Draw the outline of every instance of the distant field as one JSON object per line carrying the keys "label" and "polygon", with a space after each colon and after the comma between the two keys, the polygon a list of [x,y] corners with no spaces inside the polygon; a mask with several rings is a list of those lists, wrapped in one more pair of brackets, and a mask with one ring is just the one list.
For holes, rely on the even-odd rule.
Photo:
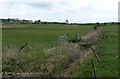
{"label": "distant field", "polygon": [[[67,34],[71,37],[75,37],[75,34],[78,33],[81,35],[85,35],[83,34],[87,33],[88,29],[89,31],[91,27],[92,28],[94,26],[77,26],[65,25],[67,26],[63,25],[51,24],[50,25],[44,24],[22,24],[18,25],[14,24],[10,24],[9,28],[11,26],[22,26],[26,27],[27,26],[32,28],[15,29],[3,29],[3,46],[4,48],[7,44],[8,43],[13,46],[15,45],[15,46],[23,44],[26,42],[29,42],[32,46],[38,44],[49,44],[49,43],[53,45],[57,42],[58,38],[59,37],[63,35]],[[9,26],[7,25],[2,25],[5,26]]]}

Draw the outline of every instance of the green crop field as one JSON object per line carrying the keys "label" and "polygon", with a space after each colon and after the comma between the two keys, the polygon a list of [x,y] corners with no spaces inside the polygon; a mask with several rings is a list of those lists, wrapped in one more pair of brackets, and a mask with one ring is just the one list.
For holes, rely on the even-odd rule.
{"label": "green crop field", "polygon": [[[3,61],[3,69],[2,67],[3,72],[15,72],[15,73],[19,72],[23,73],[24,72],[37,72],[39,73],[41,71],[47,72],[51,72],[53,73],[48,73],[47,76],[53,75],[55,73],[59,73],[60,70],[62,70],[67,67],[65,59],[60,58],[61,52],[59,55],[59,51],[62,51],[62,54],[66,54],[65,48],[62,48],[62,50],[59,49],[58,42],[58,38],[66,34],[71,38],[75,38],[76,33],[79,33],[81,37],[82,36],[84,35],[94,27],[94,25],[73,25],[55,24],[3,24],[3,26],[7,26],[12,27],[10,26],[21,27],[28,27],[26,28],[15,28],[7,29],[9,28],[3,29],[2,30],[2,41]],[[98,56],[100,60],[100,61],[96,63],[96,72],[98,77],[117,77],[118,75],[118,29],[118,25],[114,24],[115,25],[109,24],[103,27],[105,27],[105,35],[108,36],[106,39],[102,40],[103,41],[99,44],[97,45],[102,46],[96,50],[99,52]],[[95,57],[93,56],[91,56],[84,62],[80,65],[79,64],[78,68],[71,73],[74,73],[70,76],[88,77],[92,77],[92,71],[93,71],[90,60],[93,58],[95,59]],[[45,50],[51,47],[52,48],[56,47],[57,49],[53,52],[48,55],[52,56],[55,61],[54,70],[52,71],[52,66],[53,68],[52,64],[46,64],[50,66],[49,67],[43,64],[50,63],[47,58],[49,58],[47,53],[43,50]],[[27,42],[32,49],[32,50],[27,51],[26,47],[19,52],[17,52],[20,48],[20,47],[26,43]],[[49,71],[44,70],[44,68],[43,66],[47,67],[51,70]]]}

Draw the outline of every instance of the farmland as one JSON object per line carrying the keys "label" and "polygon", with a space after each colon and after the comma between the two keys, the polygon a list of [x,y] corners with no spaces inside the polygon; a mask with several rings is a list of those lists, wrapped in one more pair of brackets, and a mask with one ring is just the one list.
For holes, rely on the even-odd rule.
{"label": "farmland", "polygon": [[[94,25],[74,25],[54,24],[3,24],[3,26],[7,26],[12,27],[10,26],[19,27],[17,28],[7,28],[2,30],[2,41],[3,61],[3,72],[10,72],[19,73],[34,72],[41,73],[41,71],[46,72],[43,74],[42,72],[42,76],[50,76],[54,75],[52,74],[57,75],[61,73],[59,71],[63,70],[69,66],[66,64],[68,55],[66,50],[69,44],[67,45],[63,45],[61,48],[59,45],[58,38],[66,34],[71,38],[75,38],[76,33],[79,33],[80,36],[84,36],[86,34],[92,29],[93,29]],[[100,60],[101,61],[96,64],[97,71],[96,72],[98,77],[117,77],[118,61],[117,59],[118,55],[118,39],[118,35],[117,24],[111,25],[113,24],[106,24],[108,25],[104,26],[105,30],[105,35],[108,36],[107,38],[102,40],[102,42],[98,44],[98,46],[97,50],[99,53],[98,55]],[[90,57],[89,57],[81,64],[79,65],[78,63],[78,68],[75,68],[72,72],[71,76],[78,77],[91,77],[92,75],[92,69],[90,60],[95,56],[92,56]],[[26,50],[26,48],[23,49],[19,52],[17,52],[21,46],[25,44],[26,43],[33,49],[31,50]],[[45,50],[56,47],[54,48],[57,48],[51,52],[46,53]],[[53,60],[55,61],[54,68],[53,67],[53,63],[52,59]],[[44,67],[44,66],[49,69],[47,72]],[[74,46],[73,44],[70,44],[71,47]],[[73,53],[77,51],[77,49],[73,51]],[[26,27],[24,28],[18,28],[20,27]],[[71,55],[74,56],[74,54]],[[45,73],[48,72],[47,74]],[[49,58],[49,62],[48,60]],[[52,65],[51,63],[52,61]]]}
{"label": "farmland", "polygon": [[[100,45],[99,43],[100,47],[99,46],[98,51],[99,55],[98,55],[100,59],[100,63],[99,61],[96,65],[96,72],[98,73],[96,73],[98,77],[118,77],[118,25],[113,25],[107,24],[109,25],[105,26],[105,35],[108,35],[108,38],[102,41]],[[91,67],[90,62],[91,58],[89,59],[86,61],[85,61],[83,65],[78,67],[78,71],[77,69],[73,74],[73,76],[80,76],[87,77],[91,77],[92,69],[91,70],[92,66]]]}

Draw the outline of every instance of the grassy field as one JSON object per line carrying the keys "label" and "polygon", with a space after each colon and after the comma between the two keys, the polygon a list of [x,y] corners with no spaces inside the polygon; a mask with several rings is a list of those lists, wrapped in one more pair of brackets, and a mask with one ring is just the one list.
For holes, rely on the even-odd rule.
{"label": "grassy field", "polygon": [[[12,45],[20,45],[26,42],[30,42],[28,43],[32,44],[32,46],[40,43],[41,44],[50,44],[48,43],[55,45],[56,42],[60,36],[67,34],[71,37],[75,37],[75,34],[78,33],[81,35],[85,34],[91,27],[92,26],[88,27],[90,26],[75,26],[65,25],[67,26],[63,25],[56,25],[58,24],[52,25],[54,24],[49,25],[45,24],[46,25],[42,24],[43,25],[37,24],[30,24],[32,25],[28,24],[22,24],[17,26],[27,26],[32,27],[34,28],[24,29],[3,29],[3,47],[5,47],[7,43],[10,43]],[[16,26],[16,24],[13,24],[13,26]],[[11,24],[10,26],[12,26]]]}
{"label": "grassy field", "polygon": [[[97,52],[100,54],[98,54],[100,61],[101,62],[97,62],[96,65],[96,73],[97,77],[118,77],[118,25],[111,25],[109,24],[105,26],[105,35],[108,36],[108,37],[101,42],[100,46],[101,47],[97,49]],[[77,68],[73,74],[73,76],[88,77],[92,77],[93,75],[93,69],[91,63],[91,59],[95,59],[95,57],[93,56],[91,57],[81,65]]]}
{"label": "grassy field", "polygon": [[[5,26],[12,26],[21,27],[26,26],[24,27],[29,27],[31,28],[15,29],[4,29],[2,30],[3,36],[2,34],[3,56],[3,71],[12,72],[40,72],[41,66],[42,64],[47,62],[49,63],[46,57],[47,57],[47,55],[44,51],[44,49],[46,49],[50,47],[57,47],[58,45],[58,37],[59,37],[63,35],[68,34],[71,38],[75,38],[75,34],[79,32],[80,36],[84,35],[90,30],[93,28],[93,25],[81,25],[77,26],[69,25],[49,24],[7,24],[2,25]],[[107,24],[105,27],[105,35],[108,35],[108,38],[107,38],[101,42],[100,46],[102,46],[102,47],[98,49],[99,54],[100,62],[96,63],[97,75],[99,77],[117,77],[118,69],[118,57],[117,59],[118,53],[118,29],[117,31],[118,26],[117,25],[113,25]],[[93,69],[92,70],[91,59],[94,58],[95,60],[95,57],[93,56],[88,59],[73,72],[73,76],[87,77],[91,77]],[[59,70],[63,69],[66,67],[65,62],[62,58],[60,58],[59,53],[60,49],[59,48],[52,54],[56,62],[55,63],[55,71],[52,72],[59,72]],[[22,45],[26,43],[27,42],[32,47],[33,51],[29,51],[29,53],[27,53],[26,49],[18,53],[16,52],[21,46]],[[62,54],[66,54],[64,49],[63,47]],[[50,63],[48,67],[52,67]],[[53,68],[48,68],[51,69]]]}

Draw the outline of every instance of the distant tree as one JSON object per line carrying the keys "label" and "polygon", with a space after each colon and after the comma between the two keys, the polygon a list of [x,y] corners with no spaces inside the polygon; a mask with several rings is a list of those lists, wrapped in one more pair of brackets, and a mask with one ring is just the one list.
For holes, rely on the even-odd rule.
{"label": "distant tree", "polygon": [[10,22],[11,19],[9,18],[8,17],[7,22]]}
{"label": "distant tree", "polygon": [[38,21],[34,21],[34,24],[38,24]]}
{"label": "distant tree", "polygon": [[96,26],[99,26],[101,24],[98,22],[97,21]]}
{"label": "distant tree", "polygon": [[38,20],[38,23],[41,23],[41,20]]}
{"label": "distant tree", "polygon": [[107,25],[107,23],[103,23],[103,25]]}
{"label": "distant tree", "polygon": [[66,24],[70,23],[69,22],[68,19],[65,20]]}
{"label": "distant tree", "polygon": [[42,23],[41,20],[36,20],[35,19],[34,24],[38,24]]}

